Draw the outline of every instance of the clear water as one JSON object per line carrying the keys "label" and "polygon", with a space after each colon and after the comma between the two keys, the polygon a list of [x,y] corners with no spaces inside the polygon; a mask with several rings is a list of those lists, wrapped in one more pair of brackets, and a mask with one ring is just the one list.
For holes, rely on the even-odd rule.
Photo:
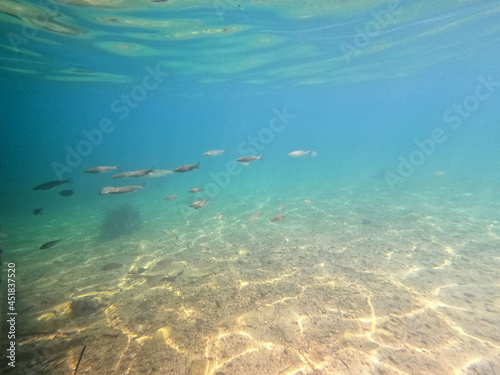
{"label": "clear water", "polygon": [[[196,1],[139,2],[112,0],[105,2],[79,1],[51,2],[4,1],[0,6],[1,49],[0,210],[2,261],[2,316],[7,317],[7,269],[10,262],[16,266],[16,368],[4,354],[0,361],[6,374],[73,374],[84,345],[79,374],[500,374],[500,216],[500,168],[498,112],[500,99],[499,6],[495,1],[388,2]],[[103,224],[107,213],[126,203],[140,214],[141,227],[112,239],[101,238],[111,227]],[[154,178],[111,179],[114,173],[88,174],[83,170],[100,165],[119,166],[120,172],[151,168],[168,170],[199,162],[201,169]],[[98,195],[102,187],[145,184],[145,190],[119,195]],[[43,182],[71,178],[73,183],[42,191],[32,189]],[[245,167],[234,161],[244,155],[264,156]],[[287,154],[295,150],[315,151],[316,157],[291,158]],[[8,325],[3,317],[1,344],[8,349]],[[227,153],[208,159],[203,152],[225,148]],[[190,207],[194,201],[209,199],[198,211]],[[119,215],[110,221],[126,227],[127,219]],[[60,239],[55,246],[40,251],[41,244]],[[64,198],[58,192],[72,188],[75,194]]]}

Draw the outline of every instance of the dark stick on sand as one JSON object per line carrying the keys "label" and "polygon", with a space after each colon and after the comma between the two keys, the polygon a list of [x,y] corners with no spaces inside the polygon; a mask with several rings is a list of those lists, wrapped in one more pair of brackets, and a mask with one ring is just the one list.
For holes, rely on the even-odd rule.
{"label": "dark stick on sand", "polygon": [[86,345],[85,345],[82,350],[81,354],[77,363],[74,373],[74,375],[77,375],[77,371],[80,363],[84,354],[85,348],[86,350]]}

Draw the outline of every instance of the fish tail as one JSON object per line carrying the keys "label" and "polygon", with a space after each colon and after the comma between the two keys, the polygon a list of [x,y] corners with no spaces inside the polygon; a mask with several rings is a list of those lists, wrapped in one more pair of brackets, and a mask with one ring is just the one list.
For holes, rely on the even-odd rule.
{"label": "fish tail", "polygon": [[114,167],[115,170],[119,170],[119,165],[118,165]]}
{"label": "fish tail", "polygon": [[263,155],[260,155],[258,158],[258,159],[263,161]]}
{"label": "fish tail", "polygon": [[224,154],[228,153],[227,152],[226,153],[227,149],[224,149],[223,152]]}
{"label": "fish tail", "polygon": [[145,189],[146,183],[147,182],[143,182],[140,186],[142,186],[143,189]]}
{"label": "fish tail", "polygon": [[199,166],[200,162],[198,162],[195,166],[196,169],[200,169]]}

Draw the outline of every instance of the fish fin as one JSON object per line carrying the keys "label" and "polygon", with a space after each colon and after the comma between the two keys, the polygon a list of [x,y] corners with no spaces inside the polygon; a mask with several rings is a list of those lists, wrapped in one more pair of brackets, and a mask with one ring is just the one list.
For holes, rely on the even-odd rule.
{"label": "fish fin", "polygon": [[227,153],[227,149],[224,149],[223,153],[226,154]]}
{"label": "fish fin", "polygon": [[147,182],[143,182],[141,185],[145,190],[146,183]]}
{"label": "fish fin", "polygon": [[117,165],[114,167],[116,171],[117,169],[119,172],[120,168],[119,170],[119,165]]}
{"label": "fish fin", "polygon": [[258,158],[258,159],[263,161],[263,155],[260,155]]}
{"label": "fish fin", "polygon": [[195,166],[196,169],[200,169],[199,166],[200,162],[198,162]]}

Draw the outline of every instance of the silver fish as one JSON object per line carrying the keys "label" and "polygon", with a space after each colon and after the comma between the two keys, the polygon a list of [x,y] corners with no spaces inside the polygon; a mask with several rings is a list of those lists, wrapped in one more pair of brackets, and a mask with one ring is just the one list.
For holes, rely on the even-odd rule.
{"label": "silver fish", "polygon": [[118,170],[119,166],[118,165],[113,167],[111,166],[99,166],[91,168],[84,170],[84,173],[88,173],[95,174],[105,173],[114,170]]}
{"label": "silver fish", "polygon": [[103,195],[118,194],[123,194],[139,190],[145,189],[145,184],[141,184],[143,185],[134,185],[119,187],[114,187],[108,186],[104,187],[100,190],[99,194]]}
{"label": "silver fish", "polygon": [[247,166],[250,162],[257,160],[263,160],[263,155],[257,156],[250,155],[248,156],[244,156],[237,159],[237,163],[238,162],[243,165]]}
{"label": "silver fish", "polygon": [[142,170],[123,172],[112,176],[112,178],[117,179],[122,178],[137,177],[141,177],[149,175],[149,174],[154,171],[151,169],[144,169],[146,170]]}
{"label": "silver fish", "polygon": [[224,154],[226,153],[226,149],[222,150],[212,150],[204,153],[203,156],[212,157],[218,156],[219,155]]}
{"label": "silver fish", "polygon": [[133,172],[122,172],[112,176],[113,179],[117,179],[126,178],[130,177]]}
{"label": "silver fish", "polygon": [[144,177],[153,178],[157,178],[162,177],[169,174],[173,174],[173,170],[169,170],[155,169],[156,170],[152,170],[151,172],[144,176]]}
{"label": "silver fish", "polygon": [[311,151],[306,151],[298,150],[296,151],[291,152],[287,155],[290,157],[297,158],[307,156],[312,156]]}
{"label": "silver fish", "polygon": [[251,222],[255,220],[260,216],[261,212],[261,210],[258,211],[247,219],[247,221]]}
{"label": "silver fish", "polygon": [[202,191],[204,189],[198,188],[194,188],[188,191],[191,193],[197,193]]}
{"label": "silver fish", "polygon": [[196,209],[198,209],[204,206],[205,206],[208,201],[209,200],[200,200],[202,201],[197,201],[191,204],[190,207],[192,207]]}
{"label": "silver fish", "polygon": [[270,220],[273,222],[278,221],[283,219],[286,215],[287,214],[279,214],[281,215],[277,215]]}
{"label": "silver fish", "polygon": [[199,162],[195,165],[184,165],[179,167],[174,170],[174,172],[181,173],[189,172],[190,171],[194,169],[199,169]]}
{"label": "silver fish", "polygon": [[171,200],[179,196],[177,195],[169,195],[165,197],[164,200]]}

